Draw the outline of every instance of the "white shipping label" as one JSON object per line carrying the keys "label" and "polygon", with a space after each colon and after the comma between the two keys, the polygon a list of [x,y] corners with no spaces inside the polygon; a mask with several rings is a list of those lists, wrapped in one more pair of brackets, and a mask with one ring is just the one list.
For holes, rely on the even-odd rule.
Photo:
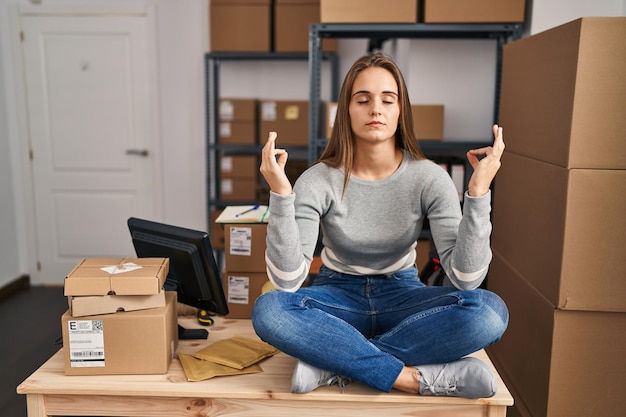
{"label": "white shipping label", "polygon": [[227,100],[223,100],[220,102],[219,109],[219,115],[220,119],[225,120],[232,120],[234,117],[234,105],[231,101]]}
{"label": "white shipping label", "polygon": [[67,322],[68,330],[70,361],[70,367],[105,367],[104,333],[103,320],[71,320]]}
{"label": "white shipping label", "polygon": [[263,121],[273,121],[277,120],[277,103],[274,101],[266,101],[268,102],[263,102],[262,107],[262,114],[261,116]]}
{"label": "white shipping label", "polygon": [[228,156],[222,156],[221,159],[221,171],[225,173],[229,173],[233,171],[233,158]]}
{"label": "white shipping label", "polygon": [[250,299],[249,294],[249,277],[228,276],[228,302],[235,304],[248,304]]}
{"label": "white shipping label", "polygon": [[248,227],[230,227],[230,255],[247,256],[251,256],[252,250],[252,229]]}
{"label": "white shipping label", "polygon": [[223,122],[219,123],[219,136],[222,138],[230,138],[232,135],[231,123],[229,122]]}

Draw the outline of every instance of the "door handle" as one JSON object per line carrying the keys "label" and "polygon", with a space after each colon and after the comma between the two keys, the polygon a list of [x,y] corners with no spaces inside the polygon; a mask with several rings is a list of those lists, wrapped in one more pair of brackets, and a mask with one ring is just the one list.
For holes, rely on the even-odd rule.
{"label": "door handle", "polygon": [[146,149],[141,150],[139,149],[129,149],[127,150],[126,151],[126,155],[134,155],[143,157],[147,157],[149,155],[149,151]]}

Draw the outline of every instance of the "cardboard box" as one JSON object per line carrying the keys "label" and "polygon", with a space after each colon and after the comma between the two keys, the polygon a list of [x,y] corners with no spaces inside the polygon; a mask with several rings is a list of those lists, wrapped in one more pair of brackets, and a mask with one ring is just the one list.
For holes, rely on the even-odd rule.
{"label": "cardboard box", "polygon": [[[499,254],[495,251],[488,278],[488,288],[502,297],[508,307],[510,315],[509,325],[501,340],[486,349],[498,371],[508,383],[508,387],[520,397],[532,416],[569,417],[610,416],[622,416],[626,407],[626,397],[622,393],[622,383],[607,383],[607,381],[623,381],[624,347],[626,343],[626,313],[561,310],[557,308],[534,289],[532,285]],[[540,269],[541,263],[534,263]]]}
{"label": "cardboard box", "polygon": [[271,0],[211,0],[209,13],[210,17],[210,43],[212,52],[271,52]]}
{"label": "cardboard box", "polygon": [[320,2],[322,23],[416,23],[418,20],[417,5],[417,0],[321,0]]}
{"label": "cardboard box", "polygon": [[218,112],[220,121],[252,122],[256,124],[258,115],[258,100],[253,98],[248,99],[246,98],[221,98],[219,101],[219,108]]}
{"label": "cardboard box", "polygon": [[569,310],[606,311],[626,312],[626,281],[623,276],[626,265],[625,247],[626,237],[626,217],[623,212],[626,205],[626,170],[567,169],[515,154],[507,149],[502,158],[502,166],[498,173],[494,196],[492,246],[544,296],[556,307]]}
{"label": "cardboard box", "polygon": [[107,314],[110,314],[123,311],[135,311],[161,307],[165,306],[165,292],[162,291],[157,294],[149,295],[115,295],[93,296],[69,296],[68,299],[70,315],[73,317],[78,317]]}
{"label": "cardboard box", "polygon": [[[310,24],[320,22],[320,0],[275,0],[274,11],[274,52],[308,52],[309,48],[309,28]],[[337,47],[337,43],[336,39],[322,39],[322,51],[336,51]]]}
{"label": "cardboard box", "polygon": [[258,143],[257,134],[258,131],[256,123],[241,121],[220,121],[218,127],[220,144],[245,145],[254,145]]}
{"label": "cardboard box", "polygon": [[220,199],[226,202],[253,201],[256,199],[257,187],[257,180],[254,178],[221,178],[220,183]]}
{"label": "cardboard box", "polygon": [[166,374],[178,342],[176,303],[176,292],[165,292],[166,306],[152,309],[94,316],[78,319],[71,316],[68,310],[62,317],[63,350],[66,375],[110,375],[133,374]]}
{"label": "cardboard box", "polygon": [[257,179],[259,171],[259,158],[255,155],[222,155],[220,158],[220,173],[222,177],[235,178],[248,178]]}
{"label": "cardboard box", "polygon": [[224,231],[223,226],[215,221],[219,216],[223,210],[212,210],[210,216],[210,237],[211,245],[214,250],[225,250],[225,242]]}
{"label": "cardboard box", "polygon": [[277,100],[264,100],[261,102],[260,129],[260,138],[266,138],[269,134],[269,132],[274,131],[278,133],[277,142],[279,146],[286,145],[307,146],[309,143],[308,135],[309,135],[308,129],[309,105],[308,101],[296,100],[297,101]]}
{"label": "cardboard box", "polygon": [[251,319],[252,309],[257,298],[261,295],[263,286],[269,281],[266,272],[231,272],[227,271],[222,274],[223,285],[229,310],[228,318],[235,319]]}
{"label": "cardboard box", "polygon": [[64,296],[98,296],[114,294],[119,295],[143,295],[158,294],[162,289],[169,270],[169,258],[85,258],[79,262],[65,278],[64,283]]}
{"label": "cardboard box", "polygon": [[626,118],[623,113],[626,103],[626,17],[586,17],[520,40],[506,44],[503,49],[502,87],[499,113],[500,123],[504,128],[507,150],[557,165],[570,168],[615,169],[626,169]]}
{"label": "cardboard box", "polygon": [[265,272],[266,268],[265,259],[267,224],[258,223],[256,224],[224,224],[226,249],[225,252],[225,269],[229,271],[242,272]]}
{"label": "cardboard box", "polygon": [[441,141],[443,138],[444,122],[444,105],[412,105],[411,107],[414,125],[414,132],[418,139],[422,141],[426,140],[437,141]]}
{"label": "cardboard box", "polygon": [[423,21],[426,23],[514,23],[523,22],[525,17],[525,0],[423,0],[424,4],[424,17]]}

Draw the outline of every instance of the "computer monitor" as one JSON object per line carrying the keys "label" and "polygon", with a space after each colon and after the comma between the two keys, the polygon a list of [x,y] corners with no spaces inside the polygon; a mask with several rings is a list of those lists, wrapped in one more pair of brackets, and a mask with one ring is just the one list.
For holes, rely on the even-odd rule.
{"label": "computer monitor", "polygon": [[208,233],[204,232],[132,217],[127,222],[137,257],[157,257],[170,258],[170,268],[166,283],[174,285],[178,295],[178,302],[220,315],[227,315],[229,311],[221,280],[221,276],[214,257]]}

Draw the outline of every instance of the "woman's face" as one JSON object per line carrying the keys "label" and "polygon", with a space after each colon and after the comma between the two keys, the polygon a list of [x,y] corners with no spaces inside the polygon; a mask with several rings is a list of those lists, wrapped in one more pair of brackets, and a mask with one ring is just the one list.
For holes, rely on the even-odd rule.
{"label": "woman's face", "polygon": [[400,109],[397,84],[393,76],[388,70],[378,67],[371,67],[364,70],[357,76],[353,85],[349,109],[352,130],[357,139],[370,142],[382,142],[390,139],[395,140],[395,134],[398,124]]}

